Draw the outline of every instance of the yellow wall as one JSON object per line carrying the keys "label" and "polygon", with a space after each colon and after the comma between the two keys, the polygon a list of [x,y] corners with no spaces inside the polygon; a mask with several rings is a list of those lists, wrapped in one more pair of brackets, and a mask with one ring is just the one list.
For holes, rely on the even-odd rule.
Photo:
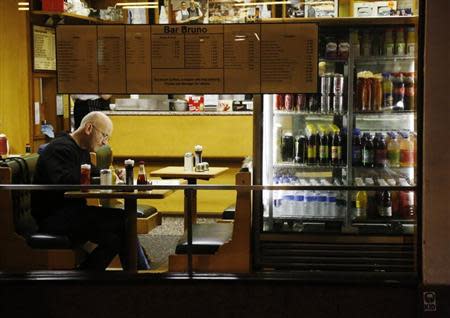
{"label": "yellow wall", "polygon": [[5,133],[8,137],[10,143],[11,153],[23,153],[25,149],[25,144],[30,141],[29,87],[30,83],[29,76],[28,35],[27,13],[17,11],[17,0],[1,0],[0,3],[0,133]]}
{"label": "yellow wall", "polygon": [[252,116],[130,116],[112,115],[110,117],[114,124],[114,130],[110,144],[113,149],[114,156],[147,157],[175,157],[182,158],[185,152],[193,152],[194,145],[201,144],[203,148],[205,157],[238,157],[242,158],[252,155]]}

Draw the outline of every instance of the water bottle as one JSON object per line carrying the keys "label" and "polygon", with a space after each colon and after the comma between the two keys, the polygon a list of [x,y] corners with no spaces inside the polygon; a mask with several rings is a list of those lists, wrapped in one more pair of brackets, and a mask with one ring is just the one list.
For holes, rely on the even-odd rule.
{"label": "water bottle", "polygon": [[[290,190],[282,190],[282,201],[280,214],[283,216],[290,216],[292,210],[291,206],[292,200]],[[290,184],[290,180],[288,176],[283,176],[282,179],[281,184],[284,185],[288,185]]]}
{"label": "water bottle", "polygon": [[338,217],[337,200],[337,192],[335,191],[329,191],[327,200],[328,202],[328,212],[327,212],[329,217],[334,218]]}
{"label": "water bottle", "polygon": [[325,191],[318,191],[317,194],[317,216],[320,217],[325,217],[328,215],[327,208],[327,195]]}
{"label": "water bottle", "polygon": [[[281,203],[282,202],[281,197],[281,191],[279,190],[274,190],[273,193],[273,217],[280,217]],[[280,183],[280,178],[278,177],[274,177],[273,182],[274,185],[279,185]]]}

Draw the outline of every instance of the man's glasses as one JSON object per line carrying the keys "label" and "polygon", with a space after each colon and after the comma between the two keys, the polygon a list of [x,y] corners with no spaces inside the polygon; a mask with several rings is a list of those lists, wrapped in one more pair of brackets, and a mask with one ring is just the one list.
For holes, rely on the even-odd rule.
{"label": "man's glasses", "polygon": [[92,123],[92,127],[96,130],[101,133],[102,137],[102,140],[106,142],[108,141],[110,136],[99,129],[93,124]]}

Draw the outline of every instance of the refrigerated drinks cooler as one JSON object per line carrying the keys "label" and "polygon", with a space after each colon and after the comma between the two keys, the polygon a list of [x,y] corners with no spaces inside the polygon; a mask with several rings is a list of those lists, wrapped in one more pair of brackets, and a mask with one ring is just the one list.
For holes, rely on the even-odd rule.
{"label": "refrigerated drinks cooler", "polygon": [[417,33],[414,25],[390,25],[370,27],[320,29],[319,48],[319,68],[317,93],[263,94],[262,121],[261,177],[264,185],[287,186],[282,189],[263,191],[260,206],[256,206],[258,232],[255,243],[255,265],[262,270],[318,270],[400,272],[416,272],[417,217],[420,212],[417,204],[418,158],[417,143],[418,134],[417,109]]}

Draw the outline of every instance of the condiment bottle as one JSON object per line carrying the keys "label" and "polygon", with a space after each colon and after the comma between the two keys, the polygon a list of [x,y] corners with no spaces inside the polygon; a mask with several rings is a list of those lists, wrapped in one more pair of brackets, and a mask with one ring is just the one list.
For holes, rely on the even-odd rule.
{"label": "condiment bottle", "polygon": [[125,183],[128,185],[134,185],[133,176],[134,160],[130,159],[128,159],[124,161],[125,169]]}
{"label": "condiment bottle", "polygon": [[194,164],[195,166],[200,163],[202,162],[202,149],[203,149],[201,145],[196,145],[194,148],[195,160],[195,164]]}
{"label": "condiment bottle", "polygon": [[147,179],[145,171],[145,165],[144,161],[140,161],[139,164],[139,170],[137,180],[137,184],[142,185],[148,184],[147,183]]}

